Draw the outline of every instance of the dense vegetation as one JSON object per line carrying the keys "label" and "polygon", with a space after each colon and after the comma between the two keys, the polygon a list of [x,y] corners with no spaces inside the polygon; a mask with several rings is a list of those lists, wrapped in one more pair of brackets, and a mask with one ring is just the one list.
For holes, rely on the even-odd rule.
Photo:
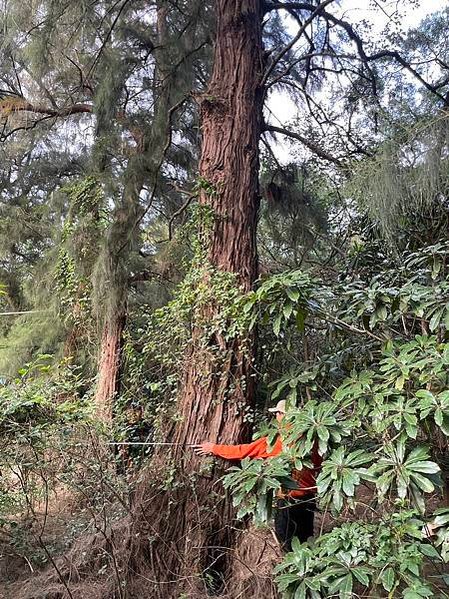
{"label": "dense vegetation", "polygon": [[[392,8],[379,35],[331,0],[305,2],[124,0],[11,2],[2,7],[3,52],[0,61],[0,338],[0,596],[10,598],[239,598],[402,597],[406,599],[449,596],[449,283],[449,83],[448,8],[432,12],[414,28],[402,30],[402,15],[425,3],[403,0]],[[319,521],[315,538],[283,555],[269,530],[276,491],[291,483],[291,469],[309,465],[314,445],[324,460],[318,484]],[[279,429],[266,421],[266,408],[281,399],[288,401],[283,454],[268,460],[245,460],[236,468],[216,458],[198,458],[190,446],[201,442],[240,443],[265,434],[273,441]],[[272,112],[290,97],[298,116],[280,124]],[[288,164],[281,158],[290,147]]]}

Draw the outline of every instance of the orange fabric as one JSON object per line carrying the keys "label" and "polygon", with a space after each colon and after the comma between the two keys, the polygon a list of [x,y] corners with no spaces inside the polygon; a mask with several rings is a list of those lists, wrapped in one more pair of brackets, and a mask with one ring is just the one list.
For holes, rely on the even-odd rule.
{"label": "orange fabric", "polygon": [[[241,460],[246,458],[263,459],[278,456],[282,451],[282,439],[278,436],[271,451],[267,450],[267,437],[263,437],[249,444],[233,445],[225,445],[213,444],[212,451],[213,454],[228,460]],[[321,466],[322,460],[318,453],[316,447],[312,452],[312,461],[314,466],[313,470],[305,468],[300,471],[294,471],[294,478],[301,488],[297,490],[292,490],[287,493],[288,497],[296,498],[315,493],[316,491],[316,477]]]}

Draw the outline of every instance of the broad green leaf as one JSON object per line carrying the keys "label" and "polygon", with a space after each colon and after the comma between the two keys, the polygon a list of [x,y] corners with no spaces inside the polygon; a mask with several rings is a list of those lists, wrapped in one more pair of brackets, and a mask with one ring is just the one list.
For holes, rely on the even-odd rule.
{"label": "broad green leaf", "polygon": [[351,574],[347,574],[341,582],[339,586],[339,597],[342,599],[352,599],[353,579]]}
{"label": "broad green leaf", "polygon": [[433,483],[427,478],[417,473],[412,472],[410,476],[413,481],[418,487],[420,489],[425,492],[429,493],[433,492],[435,488]]}
{"label": "broad green leaf", "polygon": [[307,589],[303,581],[296,589],[294,596],[293,595],[294,599],[307,599]]}
{"label": "broad green leaf", "polygon": [[380,575],[380,579],[383,586],[386,591],[389,592],[392,590],[395,584],[395,574],[393,568],[389,567],[388,567],[382,571]]}
{"label": "broad green leaf", "polygon": [[368,568],[360,567],[357,566],[352,568],[352,574],[356,577],[358,581],[366,587],[368,587],[370,583],[370,572]]}
{"label": "broad green leaf", "polygon": [[355,487],[359,482],[359,477],[355,473],[350,471],[343,472],[342,481],[342,489],[345,494],[350,497],[354,496],[354,491]]}
{"label": "broad green leaf", "polygon": [[429,461],[418,461],[411,464],[407,466],[411,473],[416,472],[427,474],[435,474],[440,472],[440,468],[435,462]]}
{"label": "broad green leaf", "polygon": [[395,388],[399,390],[402,390],[404,386],[405,381],[405,377],[402,375],[398,377],[395,382]]}
{"label": "broad green leaf", "polygon": [[420,546],[420,550],[422,554],[430,558],[435,558],[433,559],[441,560],[441,556],[433,545],[425,543],[421,543]]}
{"label": "broad green leaf", "polygon": [[279,336],[281,327],[282,318],[282,314],[278,314],[278,315],[275,319],[273,325],[273,331],[276,336]]}
{"label": "broad green leaf", "polygon": [[288,320],[290,317],[292,313],[293,309],[293,305],[289,302],[283,305],[283,313],[286,320]]}
{"label": "broad green leaf", "polygon": [[435,312],[432,317],[430,321],[429,326],[430,331],[434,332],[439,327],[440,323],[444,310],[444,308],[441,308]]}

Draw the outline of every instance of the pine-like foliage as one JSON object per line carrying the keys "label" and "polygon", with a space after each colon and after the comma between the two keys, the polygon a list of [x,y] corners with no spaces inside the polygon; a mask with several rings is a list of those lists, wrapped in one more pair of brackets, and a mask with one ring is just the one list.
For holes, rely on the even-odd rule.
{"label": "pine-like foliage", "polygon": [[[22,308],[48,309],[54,296],[55,277],[70,277],[68,261],[64,266],[60,256],[67,251],[76,271],[83,272],[92,313],[100,323],[123,311],[137,288],[141,302],[150,303],[161,293],[151,280],[150,271],[159,280],[157,261],[158,246],[152,243],[167,239],[167,221],[186,199],[174,190],[190,182],[197,154],[198,136],[197,115],[190,93],[203,84],[208,62],[208,12],[201,2],[193,2],[169,11],[167,2],[98,3],[62,3],[49,1],[28,4],[10,2],[3,13],[4,47],[0,67],[5,84],[0,105],[4,141],[2,167],[3,191],[1,201],[5,216],[0,237],[4,267],[1,281],[9,287],[9,299]],[[88,206],[84,216],[77,213],[80,207],[72,194],[66,192],[68,184],[80,185],[94,177],[103,207]],[[36,276],[41,282],[43,271],[48,297],[37,298]],[[51,310],[51,319],[67,323],[67,316],[60,306]],[[26,330],[18,316],[2,325],[5,332],[11,327]],[[28,348],[26,338],[22,342],[28,353],[39,347],[31,338]],[[160,237],[153,240],[144,231],[160,228]],[[88,259],[90,240],[95,237],[96,254]],[[4,363],[11,363],[10,372],[18,365],[6,353]],[[56,340],[46,344],[46,351],[57,350]],[[73,226],[82,227],[84,233],[73,235]],[[25,299],[25,279],[32,281]]]}

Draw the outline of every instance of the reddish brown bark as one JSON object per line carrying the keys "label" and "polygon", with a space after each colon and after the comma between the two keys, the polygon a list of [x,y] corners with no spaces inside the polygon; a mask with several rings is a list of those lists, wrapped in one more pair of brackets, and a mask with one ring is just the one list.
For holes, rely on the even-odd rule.
{"label": "reddish brown bark", "polygon": [[[262,9],[260,0],[242,0],[231,3],[221,0],[217,4],[217,25],[214,68],[207,91],[200,100],[203,144],[200,165],[200,175],[215,192],[211,193],[202,192],[200,201],[212,208],[215,224],[211,236],[209,259],[212,266],[238,275],[239,284],[249,291],[257,275],[256,220],[259,201],[258,178],[259,161],[258,146],[261,128],[263,94],[260,86],[263,68],[263,52],[261,28]],[[217,336],[206,349],[198,349],[194,343],[186,362],[186,371],[179,405],[183,420],[177,431],[177,442],[195,443],[206,439],[223,442],[239,442],[244,437],[243,408],[252,405],[253,385],[251,376],[253,348],[251,339],[245,345],[245,352],[240,341],[229,343]]]}
{"label": "reddish brown bark", "polygon": [[[177,482],[173,492],[157,493],[142,511],[152,539],[149,560],[152,566],[150,579],[156,581],[151,588],[151,597],[176,597],[183,591],[190,597],[205,596],[207,584],[225,589],[232,567],[237,538],[235,515],[230,499],[218,481],[223,472],[216,464],[204,475],[204,458],[199,458],[184,445],[208,440],[223,443],[239,443],[248,439],[249,430],[245,420],[248,410],[253,406],[254,386],[253,359],[255,347],[253,338],[229,341],[217,332],[205,345],[202,330],[196,330],[185,363],[185,370],[178,405],[179,419],[172,438],[179,445],[173,457],[177,470]],[[206,183],[199,202],[212,208],[215,223],[210,237],[209,260],[212,267],[236,274],[237,281],[246,291],[251,288],[257,275],[256,222],[259,200],[258,178],[259,162],[258,146],[262,123],[263,90],[261,85],[263,70],[262,19],[262,0],[216,0],[217,25],[213,73],[207,91],[199,100],[201,114],[203,140],[199,174]],[[150,482],[159,474],[163,478],[167,470],[168,458],[160,453],[152,463]],[[209,305],[206,310],[211,317],[216,308]]]}
{"label": "reddish brown bark", "polygon": [[117,317],[105,323],[103,331],[99,358],[97,388],[96,387],[95,401],[96,413],[100,420],[107,423],[111,423],[113,414],[113,401],[119,389],[119,379],[122,336],[124,324],[124,317]]}

